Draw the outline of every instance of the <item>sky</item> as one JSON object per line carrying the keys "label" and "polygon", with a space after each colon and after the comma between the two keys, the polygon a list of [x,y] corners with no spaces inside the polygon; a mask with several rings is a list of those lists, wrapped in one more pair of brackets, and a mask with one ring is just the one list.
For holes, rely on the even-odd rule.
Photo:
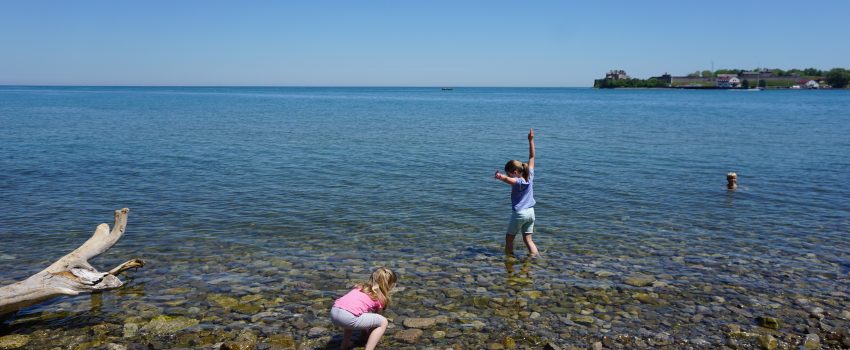
{"label": "sky", "polygon": [[663,74],[683,75],[699,70],[729,68],[850,68],[850,0],[772,1],[739,0],[735,1],[660,0],[656,1],[520,1],[408,0],[288,1],[150,0],[140,1],[89,0],[77,1],[0,0],[0,85],[195,85],[274,86],[426,86],[587,87],[611,69],[623,69],[632,77],[646,78]]}

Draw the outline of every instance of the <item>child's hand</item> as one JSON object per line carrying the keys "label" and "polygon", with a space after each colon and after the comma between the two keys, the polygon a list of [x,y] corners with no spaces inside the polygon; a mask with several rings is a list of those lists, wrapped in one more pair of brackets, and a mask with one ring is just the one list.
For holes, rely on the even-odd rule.
{"label": "child's hand", "polygon": [[528,139],[529,141],[533,141],[534,135],[534,133],[533,128],[531,128],[528,134]]}
{"label": "child's hand", "polygon": [[500,174],[498,170],[496,170],[495,173],[494,178],[497,180],[501,180],[502,175]]}

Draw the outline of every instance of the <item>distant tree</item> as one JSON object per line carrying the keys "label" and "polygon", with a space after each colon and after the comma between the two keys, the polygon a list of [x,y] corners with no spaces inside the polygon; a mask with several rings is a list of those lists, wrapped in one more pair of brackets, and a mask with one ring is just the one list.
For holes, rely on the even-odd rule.
{"label": "distant tree", "polygon": [[741,83],[741,87],[745,89],[748,89],[750,86],[750,82],[746,79],[744,79]]}
{"label": "distant tree", "polygon": [[766,88],[767,86],[767,81],[765,80],[759,80],[758,82],[758,86],[762,88]]}
{"label": "distant tree", "polygon": [[701,72],[701,76],[704,78],[713,78],[714,76],[714,74],[709,70],[704,70]]}
{"label": "distant tree", "polygon": [[781,69],[772,69],[771,72],[774,76],[782,76],[786,74],[786,72]]}
{"label": "distant tree", "polygon": [[742,71],[738,69],[718,69],[720,70],[716,70],[714,73],[715,76],[721,74],[738,74]]}
{"label": "distant tree", "polygon": [[695,72],[688,74],[687,77],[692,78],[697,78],[701,77],[701,72],[699,71],[695,71]]}
{"label": "distant tree", "polygon": [[810,76],[823,76],[824,74],[824,72],[815,68],[806,68],[806,69],[802,71],[803,75]]}
{"label": "distant tree", "polygon": [[834,88],[843,88],[847,87],[850,82],[850,73],[847,69],[841,68],[834,68],[826,73],[826,82]]}

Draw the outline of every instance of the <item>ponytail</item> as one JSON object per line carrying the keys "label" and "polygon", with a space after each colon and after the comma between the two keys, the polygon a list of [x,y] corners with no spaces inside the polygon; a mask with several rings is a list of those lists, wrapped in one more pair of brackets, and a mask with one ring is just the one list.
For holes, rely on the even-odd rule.
{"label": "ponytail", "polygon": [[530,169],[528,163],[523,162],[522,165],[521,170],[523,178],[527,181],[529,181],[530,173]]}

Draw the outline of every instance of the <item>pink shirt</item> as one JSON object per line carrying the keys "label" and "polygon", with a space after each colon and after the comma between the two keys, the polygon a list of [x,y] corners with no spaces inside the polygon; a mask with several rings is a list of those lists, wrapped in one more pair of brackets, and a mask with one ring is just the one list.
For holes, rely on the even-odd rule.
{"label": "pink shirt", "polygon": [[346,294],[335,301],[334,306],[345,310],[351,313],[356,317],[368,312],[375,312],[383,308],[383,306],[379,301],[371,299],[369,295],[363,292],[358,288],[354,288]]}

